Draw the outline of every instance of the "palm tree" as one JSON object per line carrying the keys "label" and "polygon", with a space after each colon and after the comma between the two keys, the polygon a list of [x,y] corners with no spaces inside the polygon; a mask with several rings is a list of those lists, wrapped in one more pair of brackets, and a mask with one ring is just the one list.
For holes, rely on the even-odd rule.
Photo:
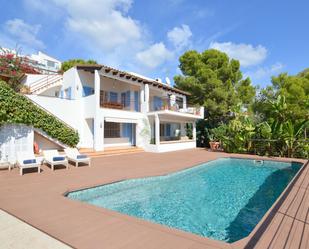
{"label": "palm tree", "polygon": [[269,101],[271,108],[272,119],[273,118],[277,121],[281,123],[282,122],[286,121],[288,108],[287,105],[286,100],[284,95],[279,95],[275,101]]}
{"label": "palm tree", "polygon": [[282,137],[287,147],[288,157],[293,157],[293,155],[295,151],[298,146],[296,142],[297,142],[297,140],[301,135],[301,134],[307,126],[309,124],[309,120],[299,121],[301,122],[296,122],[293,124],[291,120],[289,120],[283,124],[283,130]]}

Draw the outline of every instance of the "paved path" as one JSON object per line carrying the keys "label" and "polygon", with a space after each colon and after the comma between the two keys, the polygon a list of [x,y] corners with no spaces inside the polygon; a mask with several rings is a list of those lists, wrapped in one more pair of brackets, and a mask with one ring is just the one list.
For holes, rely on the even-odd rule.
{"label": "paved path", "polygon": [[70,249],[70,247],[55,239],[51,237],[37,229],[25,223],[11,215],[0,209],[0,249],[24,249],[28,248],[35,249]]}

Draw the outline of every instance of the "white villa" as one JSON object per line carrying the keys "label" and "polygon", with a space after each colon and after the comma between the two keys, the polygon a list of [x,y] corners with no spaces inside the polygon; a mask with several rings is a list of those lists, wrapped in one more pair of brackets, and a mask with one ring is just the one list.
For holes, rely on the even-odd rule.
{"label": "white villa", "polygon": [[37,54],[31,54],[27,55],[19,54],[17,53],[19,52],[13,49],[5,48],[4,48],[0,46],[1,50],[0,49],[0,54],[6,53],[10,53],[18,56],[23,58],[27,63],[28,64],[39,71],[40,73],[45,74],[58,74],[58,72],[61,68],[62,62],[57,59],[50,56],[40,51],[39,50]]}
{"label": "white villa", "polygon": [[[27,95],[31,100],[57,117],[64,122],[78,131],[80,137],[79,148],[87,148],[96,151],[102,151],[107,148],[116,147],[135,146],[150,152],[163,152],[193,148],[196,148],[196,134],[195,121],[203,118],[204,112],[203,108],[187,107],[187,99],[188,93],[172,87],[167,84],[139,75],[122,71],[102,65],[79,65],[60,75],[27,75],[23,82],[29,87],[31,94]],[[33,137],[39,141],[39,147],[47,147],[39,138]],[[191,135],[187,134],[187,127],[192,129]]]}

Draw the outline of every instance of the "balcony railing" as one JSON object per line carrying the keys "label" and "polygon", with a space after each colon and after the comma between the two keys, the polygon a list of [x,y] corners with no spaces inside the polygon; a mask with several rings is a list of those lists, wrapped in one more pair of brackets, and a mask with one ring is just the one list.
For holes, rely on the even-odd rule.
{"label": "balcony railing", "polygon": [[150,111],[158,111],[167,110],[172,111],[189,114],[196,115],[202,115],[202,111],[201,107],[194,107],[180,108],[178,104],[171,105],[167,104],[160,104],[153,102],[151,102],[150,105]]}
{"label": "balcony railing", "polygon": [[100,106],[101,108],[105,108],[121,110],[131,111],[135,112],[139,112],[140,110],[140,103],[137,101],[122,102],[114,101],[109,101],[102,99],[100,101]]}

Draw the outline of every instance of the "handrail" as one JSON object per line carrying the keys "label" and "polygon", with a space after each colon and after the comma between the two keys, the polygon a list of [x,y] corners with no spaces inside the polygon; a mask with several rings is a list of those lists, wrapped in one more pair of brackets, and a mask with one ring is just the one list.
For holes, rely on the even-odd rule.
{"label": "handrail", "polygon": [[151,101],[153,102],[149,102],[150,108],[149,108],[151,112],[155,111],[159,111],[166,110],[178,112],[183,113],[191,114],[199,116],[201,111],[201,107],[192,106],[188,106],[185,108],[181,108],[177,105],[175,105],[171,106],[168,102],[168,104],[163,104],[159,105],[159,104],[155,107],[156,106],[154,105],[158,103]]}
{"label": "handrail", "polygon": [[[39,82],[47,80],[45,79],[48,78],[50,76],[57,76],[55,75],[59,76],[63,76],[60,74],[52,74],[54,75],[50,74],[48,74],[43,77],[33,82],[31,85],[35,85]],[[40,75],[39,73],[38,75]]]}
{"label": "handrail", "polygon": [[[49,77],[50,76],[47,76],[43,78],[33,84],[30,85],[30,87],[34,87],[33,88],[39,85],[41,85],[41,84],[46,82],[47,81],[48,83]],[[56,77],[52,77],[51,80],[58,79],[62,78],[62,76],[54,76]]]}
{"label": "handrail", "polygon": [[55,77],[49,81],[48,82],[48,78],[46,83],[44,80],[44,82],[40,82],[40,84],[36,84],[35,86],[31,85],[30,87],[30,91],[33,92],[34,92],[42,88],[46,87],[55,83],[61,80],[62,78],[62,76],[57,76],[59,77]]}
{"label": "handrail", "polygon": [[67,126],[69,128],[74,130],[75,132],[76,130],[76,129],[67,123],[63,120],[59,118],[48,110],[33,100],[28,96],[26,95],[22,95],[28,98],[29,100],[40,108],[44,110],[46,112],[54,117],[60,122]]}

